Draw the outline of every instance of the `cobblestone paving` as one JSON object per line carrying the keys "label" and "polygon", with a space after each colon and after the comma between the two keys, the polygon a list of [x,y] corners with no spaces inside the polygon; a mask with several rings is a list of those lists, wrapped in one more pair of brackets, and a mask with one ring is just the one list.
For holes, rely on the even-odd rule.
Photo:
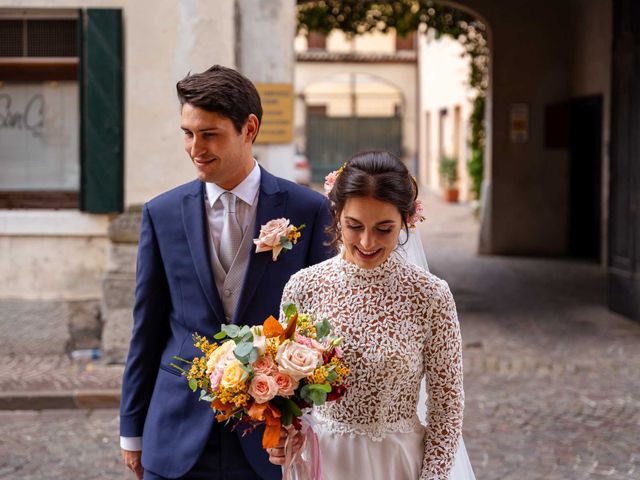
{"label": "cobblestone paving", "polygon": [[[640,325],[606,310],[604,271],[597,265],[574,261],[507,257],[480,257],[475,255],[476,225],[467,207],[441,204],[436,198],[425,197],[429,218],[422,227],[431,269],[449,282],[457,302],[464,341],[466,403],[464,439],[478,480],[640,479]],[[113,410],[0,412],[0,479],[114,479],[131,478],[120,464],[117,443],[117,412]],[[119,383],[120,368],[93,364],[84,372],[66,359],[12,359],[0,364],[0,387],[4,392],[9,387],[57,389],[107,386],[111,389]]]}
{"label": "cobblestone paving", "polygon": [[46,410],[41,412],[29,411],[8,411],[0,412],[0,479],[23,480],[51,479],[98,480],[133,479],[134,477],[127,474],[120,461],[117,443],[118,419],[116,410],[97,410],[93,411],[71,410]]}
{"label": "cobblestone paving", "polygon": [[429,196],[425,202],[438,204],[422,229],[432,271],[449,282],[457,302],[464,344],[466,407],[464,432],[465,442],[478,480],[640,479],[640,325],[607,310],[605,273],[598,265],[575,261],[508,257],[475,256],[476,228],[465,207],[441,204]]}

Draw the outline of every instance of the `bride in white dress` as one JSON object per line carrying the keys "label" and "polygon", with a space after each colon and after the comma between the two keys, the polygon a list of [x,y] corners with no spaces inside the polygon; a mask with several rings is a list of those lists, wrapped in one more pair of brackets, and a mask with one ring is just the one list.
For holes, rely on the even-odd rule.
{"label": "bride in white dress", "polygon": [[[324,479],[411,480],[473,480],[474,476],[462,440],[462,423],[464,402],[461,340],[454,300],[447,284],[424,269],[407,262],[397,251],[399,236],[415,218],[416,185],[403,163],[389,153],[377,151],[357,154],[343,168],[329,194],[334,222],[335,241],[342,248],[336,257],[301,271],[292,276],[284,290],[282,301],[295,303],[300,311],[330,319],[339,335],[344,336],[343,351],[345,362],[350,367],[349,388],[341,399],[314,409]],[[426,377],[426,426],[418,418],[420,383]],[[271,461],[282,464],[283,448],[270,451]]]}

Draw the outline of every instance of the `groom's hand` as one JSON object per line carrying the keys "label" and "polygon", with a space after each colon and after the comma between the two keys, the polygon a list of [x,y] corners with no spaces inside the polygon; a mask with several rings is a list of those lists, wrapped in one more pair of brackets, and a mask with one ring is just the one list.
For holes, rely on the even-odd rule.
{"label": "groom's hand", "polygon": [[144,471],[141,462],[141,451],[130,451],[121,449],[121,453],[125,464],[136,476],[137,480],[142,480]]}

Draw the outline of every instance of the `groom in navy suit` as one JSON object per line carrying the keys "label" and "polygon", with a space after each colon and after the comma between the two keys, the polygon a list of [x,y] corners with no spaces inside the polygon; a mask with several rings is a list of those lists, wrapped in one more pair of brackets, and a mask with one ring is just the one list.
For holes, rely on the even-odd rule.
{"label": "groom in navy suit", "polygon": [[[236,71],[217,65],[202,73],[187,76],[177,84],[185,149],[197,171],[198,179],[178,187],[151,200],[143,207],[137,266],[133,333],[123,380],[120,419],[121,446],[124,463],[141,479],[273,480],[281,478],[281,468],[270,463],[261,445],[261,432],[256,431],[244,437],[227,425],[216,423],[208,403],[200,400],[189,389],[184,378],[170,365],[174,355],[188,359],[200,354],[193,345],[192,333],[197,332],[212,337],[224,323],[260,324],[270,315],[277,316],[283,287],[292,274],[331,255],[326,245],[325,227],[329,222],[328,205],[322,195],[272,175],[257,164],[252,154],[252,145],[258,133],[262,114],[260,98],[253,84]],[[252,240],[257,237],[261,226],[270,220],[283,217],[289,219],[294,226],[306,225],[297,244],[273,261],[270,252],[256,253]]]}

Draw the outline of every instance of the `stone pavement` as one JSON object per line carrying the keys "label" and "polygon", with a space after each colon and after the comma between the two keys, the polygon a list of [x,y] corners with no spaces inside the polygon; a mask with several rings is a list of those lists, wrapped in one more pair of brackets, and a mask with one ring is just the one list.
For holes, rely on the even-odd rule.
{"label": "stone pavement", "polygon": [[[443,204],[437,197],[426,195],[427,220],[421,227],[432,271],[449,282],[458,305],[464,345],[466,403],[464,436],[477,479],[640,479],[640,324],[607,311],[605,273],[599,266],[572,260],[476,256],[477,224],[467,206]],[[118,419],[116,409],[94,409],[115,403],[122,368],[93,362],[83,366],[58,357],[3,358],[0,364],[0,423],[0,479],[114,479],[131,478],[119,463],[117,440]],[[46,409],[86,405],[81,409]],[[45,410],[10,410],[27,407]]]}

